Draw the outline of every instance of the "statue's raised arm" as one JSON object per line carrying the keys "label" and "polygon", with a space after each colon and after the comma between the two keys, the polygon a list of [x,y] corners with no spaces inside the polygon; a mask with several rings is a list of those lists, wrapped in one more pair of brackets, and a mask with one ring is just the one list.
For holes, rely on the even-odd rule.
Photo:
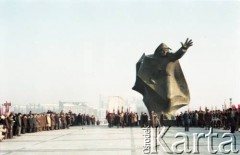
{"label": "statue's raised arm", "polygon": [[188,37],[185,42],[186,43],[182,43],[181,41],[181,45],[182,45],[180,49],[174,53],[173,54],[171,58],[171,61],[175,61],[181,58],[186,52],[189,47],[193,45],[193,43],[191,39],[189,41]]}

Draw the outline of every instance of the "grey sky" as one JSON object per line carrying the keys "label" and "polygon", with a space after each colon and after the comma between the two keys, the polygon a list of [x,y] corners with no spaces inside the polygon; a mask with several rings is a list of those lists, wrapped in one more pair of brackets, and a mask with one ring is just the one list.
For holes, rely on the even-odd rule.
{"label": "grey sky", "polygon": [[195,108],[208,106],[221,107],[225,99],[232,97],[235,104],[240,103],[240,85],[239,81],[240,77],[239,67],[240,47],[240,1],[229,0],[225,1],[172,1],[114,1],[74,0],[70,1],[66,0],[55,1],[51,0],[38,0],[34,1],[26,0],[15,1],[0,0],[0,102],[10,101],[15,104],[38,103],[56,103],[60,100],[65,101],[86,101],[93,105],[98,104],[99,94],[106,95],[117,95],[125,97],[135,96],[141,98],[141,95],[131,89],[135,81],[135,64],[143,53],[152,54],[160,43],[164,42],[175,51],[187,37],[193,39],[194,44],[180,61],[186,79],[189,86],[191,97],[190,107]]}

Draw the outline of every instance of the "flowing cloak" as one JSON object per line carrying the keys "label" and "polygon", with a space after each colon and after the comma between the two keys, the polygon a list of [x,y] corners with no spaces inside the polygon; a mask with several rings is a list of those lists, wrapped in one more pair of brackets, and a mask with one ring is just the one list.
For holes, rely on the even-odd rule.
{"label": "flowing cloak", "polygon": [[139,61],[137,62],[136,67],[136,81],[133,90],[137,91],[143,95],[143,100],[149,112],[154,111],[158,113],[161,112],[173,114],[179,108],[188,104],[190,100],[190,96],[188,87],[181,68],[178,59],[182,57],[185,52],[180,48],[176,53],[168,53],[168,55],[163,57],[152,55],[147,55],[143,54]]}

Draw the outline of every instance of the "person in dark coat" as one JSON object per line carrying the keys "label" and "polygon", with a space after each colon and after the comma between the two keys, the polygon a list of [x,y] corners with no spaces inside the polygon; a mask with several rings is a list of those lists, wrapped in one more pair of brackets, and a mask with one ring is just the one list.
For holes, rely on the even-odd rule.
{"label": "person in dark coat", "polygon": [[28,117],[28,132],[31,133],[33,132],[34,123],[33,122],[33,116],[31,113]]}
{"label": "person in dark coat", "polygon": [[27,131],[27,116],[25,113],[22,117],[22,134],[25,134]]}
{"label": "person in dark coat", "polygon": [[67,112],[66,115],[66,128],[69,129],[71,123],[71,119],[69,114]]}
{"label": "person in dark coat", "polygon": [[16,131],[18,137],[19,135],[20,137],[22,126],[22,115],[20,112],[17,116],[16,121],[17,133]]}
{"label": "person in dark coat", "polygon": [[79,125],[83,125],[82,120],[82,114],[79,113],[78,115],[78,119]]}
{"label": "person in dark coat", "polygon": [[189,131],[190,117],[188,112],[186,110],[185,113],[183,115],[184,124],[185,128],[185,131]]}
{"label": "person in dark coat", "polygon": [[12,117],[14,123],[13,124],[13,129],[12,127],[13,132],[13,136],[16,136],[17,134],[17,122],[16,124],[17,120],[17,114],[13,114]]}
{"label": "person in dark coat", "polygon": [[59,117],[60,115],[59,114],[55,114],[55,130],[58,130],[59,128]]}
{"label": "person in dark coat", "polygon": [[90,117],[87,113],[86,118],[87,125],[90,125]]}
{"label": "person in dark coat", "polygon": [[205,129],[208,130],[210,129],[210,124],[211,126],[210,122],[211,123],[212,116],[210,112],[209,113],[207,109],[204,117],[205,119]]}
{"label": "person in dark coat", "polygon": [[236,117],[234,109],[233,111],[232,108],[229,108],[230,114],[229,112],[230,116],[230,129],[231,133],[234,133],[235,132],[236,124]]}
{"label": "person in dark coat", "polygon": [[118,129],[120,125],[120,118],[119,114],[115,114],[115,119],[114,117],[115,123],[115,124],[117,127]]}
{"label": "person in dark coat", "polygon": [[236,131],[239,131],[239,127],[240,119],[240,109],[236,109],[236,114],[235,112],[236,116],[235,115],[236,118]]}
{"label": "person in dark coat", "polygon": [[140,127],[142,128],[144,126],[144,122],[143,118],[144,118],[143,112],[141,112],[140,119]]}
{"label": "person in dark coat", "polygon": [[204,116],[202,115],[204,115],[202,111],[199,111],[199,127],[204,127]]}
{"label": "person in dark coat", "polygon": [[126,126],[129,126],[128,119],[128,115],[129,115],[127,111],[124,116],[124,121]]}

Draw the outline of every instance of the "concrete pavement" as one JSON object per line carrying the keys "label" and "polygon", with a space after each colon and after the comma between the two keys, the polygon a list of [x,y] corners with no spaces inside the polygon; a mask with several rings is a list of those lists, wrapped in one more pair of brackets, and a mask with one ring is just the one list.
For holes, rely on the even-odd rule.
{"label": "concrete pavement", "polygon": [[[86,126],[82,127],[71,127],[70,129],[58,130],[24,134],[19,137],[14,137],[14,139],[10,139],[4,140],[0,144],[0,155],[56,155],[80,155],[78,154],[85,155],[136,155],[143,154],[144,136],[143,137],[144,131],[140,128],[136,127],[132,128],[115,128],[117,127],[109,128],[106,126]],[[184,138],[177,139],[173,136],[178,132],[183,132],[185,130],[181,127],[171,127],[164,137],[165,141],[169,147],[175,142],[180,140]],[[213,129],[215,130],[213,131],[219,133],[219,138],[214,138],[213,143],[213,148],[218,150],[218,145],[224,141],[229,140],[229,138],[221,138],[222,134],[229,131]],[[189,135],[190,147],[191,149],[193,146],[193,138],[192,133],[197,132],[208,133],[208,131],[201,128],[190,128],[190,132],[186,133]],[[207,138],[202,138],[204,139],[200,139],[200,144],[199,149],[200,153],[205,155],[210,154],[207,149]],[[238,131],[235,135],[237,142],[237,149],[240,149],[240,134]],[[158,154],[169,154],[166,152],[164,152],[162,148],[158,145]],[[218,154],[223,154],[218,151],[217,155]],[[179,147],[179,148],[183,148],[183,145]],[[230,145],[226,147],[230,149]],[[182,154],[188,154],[187,152]],[[234,152],[229,154],[235,154]]]}

